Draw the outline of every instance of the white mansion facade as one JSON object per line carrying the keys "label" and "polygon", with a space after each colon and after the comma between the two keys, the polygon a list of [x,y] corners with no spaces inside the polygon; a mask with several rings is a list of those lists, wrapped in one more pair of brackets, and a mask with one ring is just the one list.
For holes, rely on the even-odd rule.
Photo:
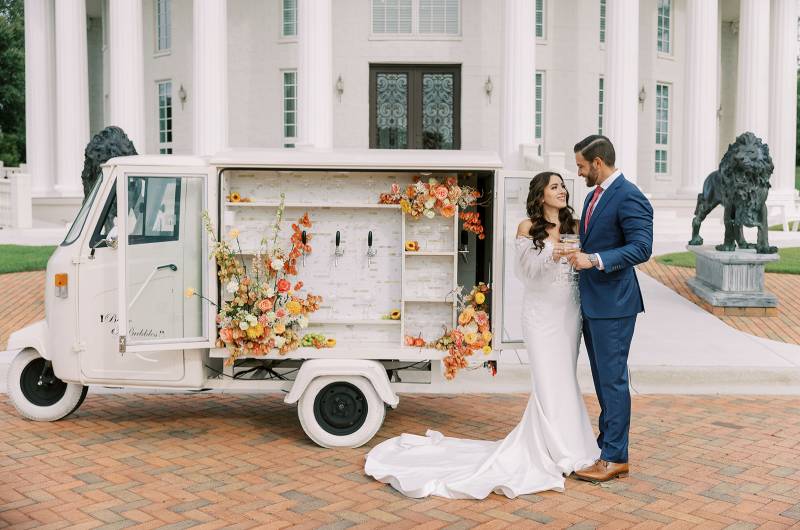
{"label": "white mansion facade", "polygon": [[751,130],[769,143],[775,165],[772,200],[789,202],[794,198],[797,0],[25,0],[28,164],[35,199],[79,196],[83,151],[92,134],[111,124],[124,128],[140,153],[211,154],[229,147],[436,148],[498,151],[507,168],[534,167],[540,154],[562,151],[571,170],[572,144],[589,134],[601,132],[616,142],[619,167],[653,197],[692,197],[738,133]]}

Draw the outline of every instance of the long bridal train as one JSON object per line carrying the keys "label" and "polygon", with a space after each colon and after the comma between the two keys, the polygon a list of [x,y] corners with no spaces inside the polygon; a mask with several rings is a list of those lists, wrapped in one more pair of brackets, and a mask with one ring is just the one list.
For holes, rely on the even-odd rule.
{"label": "long bridal train", "polygon": [[580,340],[581,316],[577,286],[574,282],[554,281],[560,274],[560,266],[552,261],[552,246],[548,241],[540,254],[529,238],[519,237],[515,240],[516,274],[525,287],[522,321],[531,374],[532,392],[521,421],[504,439],[497,441],[472,440],[448,437],[429,429],[425,436],[406,434],[386,440],[372,449],[366,457],[365,472],[379,481],[387,483],[408,497],[418,498],[433,495],[456,499],[481,499],[493,492],[509,497],[549,490],[564,491],[565,476],[594,462],[600,454],[575,375]]}

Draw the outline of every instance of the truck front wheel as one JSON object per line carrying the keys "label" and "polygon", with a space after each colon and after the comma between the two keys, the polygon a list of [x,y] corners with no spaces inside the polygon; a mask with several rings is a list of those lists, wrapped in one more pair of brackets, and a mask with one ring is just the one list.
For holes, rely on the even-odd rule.
{"label": "truck front wheel", "polygon": [[385,416],[385,405],[368,379],[358,376],[321,376],[313,380],[304,391],[298,403],[298,416],[305,433],[318,445],[329,448],[342,447],[358,447],[369,441],[381,427]]}
{"label": "truck front wheel", "polygon": [[12,402],[17,410],[23,417],[37,421],[54,421],[64,418],[76,410],[82,403],[88,391],[88,387],[83,385],[61,381],[54,373],[50,362],[44,359],[33,349],[26,349],[17,354],[10,366],[8,371],[7,390]]}

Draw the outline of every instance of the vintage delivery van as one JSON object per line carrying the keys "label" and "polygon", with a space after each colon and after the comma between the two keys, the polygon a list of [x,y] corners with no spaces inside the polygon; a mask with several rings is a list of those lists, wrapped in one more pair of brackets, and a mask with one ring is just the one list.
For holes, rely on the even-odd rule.
{"label": "vintage delivery van", "polygon": [[[466,292],[483,282],[490,288],[479,298],[489,318],[476,336],[482,346],[471,358],[479,365],[496,358],[502,349],[521,348],[520,285],[513,276],[511,253],[518,222],[525,217],[525,203],[532,171],[503,171],[496,153],[461,151],[317,150],[232,150],[211,158],[143,155],[110,160],[47,266],[45,319],[12,334],[7,348],[18,351],[8,372],[8,394],[19,412],[28,419],[58,421],[80,407],[90,385],[199,391],[286,392],[285,403],[296,404],[300,421],[309,438],[324,447],[358,446],[370,440],[382,424],[386,410],[398,406],[398,392],[449,391],[442,362],[449,351],[427,347],[459,325],[458,285]],[[481,194],[470,210],[480,215],[484,239],[455,211],[415,216],[403,199],[432,183],[447,190],[460,186]],[[248,298],[241,273],[247,269],[255,282],[264,280],[273,264],[259,249],[291,238],[295,255],[293,280]],[[230,342],[253,345],[264,329],[285,330],[280,318],[303,326],[269,343],[270,349],[241,349],[233,360]],[[219,310],[237,299],[261,307],[260,316],[218,316]],[[574,176],[563,173],[573,204],[581,204]],[[219,252],[227,250],[228,262],[220,277]],[[268,297],[286,302],[287,311],[275,310]],[[289,270],[291,257],[284,255],[275,269]],[[279,208],[282,215],[277,236],[272,230]]]}

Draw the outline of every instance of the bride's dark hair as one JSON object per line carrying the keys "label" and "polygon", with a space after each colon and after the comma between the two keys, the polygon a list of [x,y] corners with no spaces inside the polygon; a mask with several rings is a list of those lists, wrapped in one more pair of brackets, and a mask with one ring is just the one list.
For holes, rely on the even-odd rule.
{"label": "bride's dark hair", "polygon": [[[534,176],[529,185],[529,192],[526,203],[527,214],[532,222],[529,234],[533,241],[534,247],[540,251],[545,247],[544,243],[548,236],[548,229],[557,226],[545,219],[543,206],[545,190],[549,184],[551,176],[557,176],[563,182],[563,178],[560,174],[550,171],[545,171]],[[577,223],[574,217],[574,210],[568,203],[567,206],[559,210],[560,234],[576,233]],[[569,202],[569,192],[567,191],[567,202]]]}

